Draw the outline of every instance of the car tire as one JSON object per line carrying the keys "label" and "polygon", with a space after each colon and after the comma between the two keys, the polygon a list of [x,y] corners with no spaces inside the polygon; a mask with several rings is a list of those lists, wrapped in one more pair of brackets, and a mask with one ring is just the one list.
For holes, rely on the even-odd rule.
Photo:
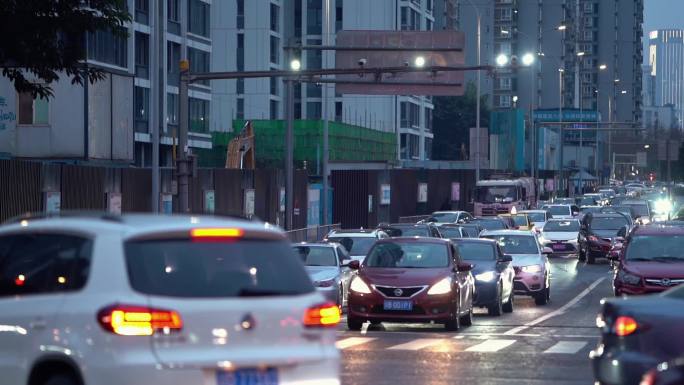
{"label": "car tire", "polygon": [[460,315],[459,317],[460,310],[461,309],[457,308],[455,313],[450,319],[446,321],[444,325],[446,330],[449,331],[456,331],[461,328],[460,327]]}
{"label": "car tire", "polygon": [[585,261],[586,259],[586,254],[581,246],[580,245],[579,250],[578,257],[579,261]]}
{"label": "car tire", "polygon": [[596,262],[596,260],[595,255],[594,255],[590,252],[588,253],[587,254],[587,264],[595,264]]}
{"label": "car tire", "polygon": [[514,301],[515,295],[513,290],[511,288],[511,293],[509,298],[507,302],[503,305],[503,311],[506,313],[512,313],[514,309]]}
{"label": "car tire", "polygon": [[363,322],[359,319],[352,317],[348,315],[347,318],[347,326],[350,331],[360,331],[363,325]]}
{"label": "car tire", "polygon": [[466,326],[472,326],[473,322],[473,309],[472,305],[469,309],[467,314],[461,317],[460,322],[461,325]]}
{"label": "car tire", "polygon": [[498,285],[497,290],[497,295],[495,301],[492,305],[488,306],[488,315],[491,316],[500,316],[503,314],[502,295],[502,290],[501,285]]}
{"label": "car tire", "polygon": [[40,384],[42,385],[77,385],[80,383],[72,375],[66,374],[55,374],[48,377],[45,381]]}
{"label": "car tire", "polygon": [[543,306],[548,304],[550,299],[550,288],[548,284],[547,284],[545,288],[542,291],[535,295],[535,304],[539,306]]}

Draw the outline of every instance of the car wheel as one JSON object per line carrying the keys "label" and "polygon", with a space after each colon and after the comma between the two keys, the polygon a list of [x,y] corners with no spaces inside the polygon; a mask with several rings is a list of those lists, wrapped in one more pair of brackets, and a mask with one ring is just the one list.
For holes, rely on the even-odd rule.
{"label": "car wheel", "polygon": [[508,300],[503,306],[503,311],[506,313],[512,313],[514,309],[514,301],[515,295],[513,290],[511,288],[511,292]]}
{"label": "car wheel", "polygon": [[595,254],[594,256],[591,252],[587,253],[587,263],[590,264],[595,264],[596,262]]}
{"label": "car wheel", "polygon": [[453,315],[449,320],[445,322],[445,329],[448,331],[456,331],[461,328],[460,327],[460,316],[459,318],[460,309],[456,309],[456,311]]}
{"label": "car wheel", "polygon": [[497,294],[495,302],[492,305],[488,306],[488,314],[491,316],[500,316],[503,314],[502,297],[502,289],[500,284],[497,288]]}
{"label": "car wheel", "polygon": [[542,306],[548,304],[550,297],[550,288],[547,283],[545,288],[535,296],[535,304],[539,306]]}
{"label": "car wheel", "polygon": [[473,308],[472,305],[469,309],[467,314],[462,317],[461,316],[460,323],[461,325],[466,326],[471,326],[473,323]]}
{"label": "car wheel", "polygon": [[347,318],[347,326],[350,331],[360,331],[363,325],[363,322],[359,319],[352,317],[348,315]]}
{"label": "car wheel", "polygon": [[76,385],[79,383],[73,376],[66,374],[55,374],[57,375],[52,375],[44,382],[40,385]]}
{"label": "car wheel", "polygon": [[581,261],[585,261],[586,259],[586,254],[581,246],[579,248],[578,259]]}

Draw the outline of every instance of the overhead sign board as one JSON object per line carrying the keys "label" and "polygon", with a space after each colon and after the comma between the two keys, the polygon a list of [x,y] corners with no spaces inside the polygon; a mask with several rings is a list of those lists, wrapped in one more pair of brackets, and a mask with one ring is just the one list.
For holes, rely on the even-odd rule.
{"label": "overhead sign board", "polygon": [[[336,68],[387,68],[407,66],[416,67],[416,58],[421,57],[424,62],[424,67],[454,67],[463,66],[465,62],[464,48],[465,44],[464,33],[455,31],[339,31],[336,38],[336,46],[344,48],[336,52]],[[337,84],[336,91],[346,94],[387,95],[464,95],[464,71],[440,71],[435,73],[431,72],[399,73],[394,75],[385,74],[378,78],[372,74],[359,75],[355,74],[337,76],[336,81],[350,82]]]}

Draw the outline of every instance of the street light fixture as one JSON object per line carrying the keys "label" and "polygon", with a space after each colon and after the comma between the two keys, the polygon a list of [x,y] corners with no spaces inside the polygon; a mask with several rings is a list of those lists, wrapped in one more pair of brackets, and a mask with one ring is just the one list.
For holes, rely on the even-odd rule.
{"label": "street light fixture", "polygon": [[650,144],[646,144],[642,147],[644,147],[644,149],[649,149],[650,148]]}
{"label": "street light fixture", "polygon": [[415,67],[420,68],[424,67],[426,62],[425,58],[423,56],[419,56],[415,58],[414,63]]}
{"label": "street light fixture", "polygon": [[557,30],[561,31],[565,31],[567,28],[567,26],[565,25],[559,25],[557,28]]}
{"label": "street light fixture", "polygon": [[605,70],[607,69],[607,65],[605,64],[601,64],[599,67],[600,70]]}
{"label": "street light fixture", "polygon": [[577,52],[577,56],[579,57],[583,57],[585,54],[585,52]]}
{"label": "street light fixture", "polygon": [[522,64],[525,66],[530,66],[534,63],[535,59],[533,54],[529,53],[527,53],[523,55],[522,60]]}
{"label": "street light fixture", "polygon": [[290,63],[290,66],[291,70],[295,71],[299,71],[301,68],[301,61],[297,59],[293,59]]}
{"label": "street light fixture", "polygon": [[505,54],[499,54],[496,58],[496,64],[501,67],[502,67],[508,64],[509,60],[509,57]]}
{"label": "street light fixture", "polygon": [[622,94],[627,94],[627,91],[626,90],[622,90],[621,93]]}

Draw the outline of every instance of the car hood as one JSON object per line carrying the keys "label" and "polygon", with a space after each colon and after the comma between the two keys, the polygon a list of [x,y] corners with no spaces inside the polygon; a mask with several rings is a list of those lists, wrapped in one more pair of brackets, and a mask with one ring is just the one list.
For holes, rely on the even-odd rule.
{"label": "car hood", "polygon": [[307,272],[312,281],[319,281],[328,280],[337,277],[339,274],[339,268],[335,266],[305,266]]}
{"label": "car hood", "polygon": [[465,264],[466,263],[472,264],[474,266],[472,272],[473,274],[477,274],[482,273],[488,271],[492,271],[496,270],[497,262],[492,260],[491,261],[475,260],[464,260]]}
{"label": "car hood", "polygon": [[684,262],[659,262],[655,261],[651,262],[643,261],[634,261],[636,262],[625,261],[623,266],[628,271],[637,275],[648,278],[671,278],[684,279]]}
{"label": "car hood", "polygon": [[612,239],[612,238],[616,237],[619,230],[593,230],[592,229],[591,234],[595,235],[600,238],[608,238]]}
{"label": "car hood", "polygon": [[543,266],[544,262],[542,256],[538,254],[511,254],[513,261],[513,266],[519,267],[538,264]]}
{"label": "car hood", "polygon": [[545,231],[543,232],[542,233],[543,237],[548,240],[560,240],[564,241],[569,240],[576,240],[578,237],[578,232],[559,232],[551,231],[547,232]]}
{"label": "car hood", "polygon": [[450,268],[376,268],[362,267],[359,274],[369,284],[387,286],[418,286],[431,285],[449,275]]}

